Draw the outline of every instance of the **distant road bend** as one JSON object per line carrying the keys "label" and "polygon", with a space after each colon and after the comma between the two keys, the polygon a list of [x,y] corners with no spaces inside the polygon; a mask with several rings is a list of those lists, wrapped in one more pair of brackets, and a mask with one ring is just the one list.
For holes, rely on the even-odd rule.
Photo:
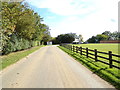
{"label": "distant road bend", "polygon": [[113,86],[109,84],[105,81],[96,75],[94,74],[89,70],[71,57],[57,47],[55,46],[45,46],[47,47],[43,47],[26,57],[22,59],[15,64],[12,65],[8,67],[2,71],[2,87],[5,88],[114,88]]}

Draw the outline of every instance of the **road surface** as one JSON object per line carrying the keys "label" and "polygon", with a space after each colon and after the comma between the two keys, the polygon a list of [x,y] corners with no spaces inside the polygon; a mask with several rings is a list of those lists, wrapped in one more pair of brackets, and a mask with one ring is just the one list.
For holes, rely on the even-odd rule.
{"label": "road surface", "polygon": [[2,71],[2,87],[5,88],[114,88],[113,86],[109,84],[105,81],[94,74],[85,67],[68,55],[57,47],[55,46],[45,46],[47,47],[43,47],[26,57],[22,59],[18,62],[8,67]]}

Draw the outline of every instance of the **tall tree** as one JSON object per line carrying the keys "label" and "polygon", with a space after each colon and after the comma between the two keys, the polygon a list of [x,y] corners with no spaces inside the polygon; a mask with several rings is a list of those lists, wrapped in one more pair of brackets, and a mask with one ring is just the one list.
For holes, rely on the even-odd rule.
{"label": "tall tree", "polygon": [[[3,39],[4,43],[1,45],[5,48],[6,47],[10,47],[8,51],[10,52],[13,51],[23,49],[24,49],[26,48],[21,45],[23,44],[19,44],[22,42],[25,42],[23,43],[27,46],[26,49],[27,48],[31,46],[35,46],[32,43],[37,40],[38,41],[44,40],[44,38],[43,38],[46,34],[43,33],[48,32],[48,26],[44,24],[41,23],[43,20],[40,15],[39,15],[36,13],[31,9],[30,8],[27,3],[21,2],[2,2],[2,11],[1,9],[0,14],[2,14],[2,28],[0,32],[2,36],[1,38]],[[16,49],[13,50],[11,47],[16,47]],[[18,45],[19,49],[17,49],[17,46],[14,45]],[[4,49],[5,52],[8,49]],[[51,35],[49,34],[48,34],[49,36]]]}
{"label": "tall tree", "polygon": [[120,32],[116,31],[112,33],[111,36],[111,40],[120,40]]}
{"label": "tall tree", "polygon": [[108,40],[109,36],[107,35],[99,34],[96,36],[97,42],[100,42],[102,40]]}
{"label": "tall tree", "polygon": [[42,25],[44,26],[43,29],[44,30],[41,43],[44,43],[46,45],[48,41],[50,41],[52,39],[50,34],[50,30],[48,26],[44,24]]}
{"label": "tall tree", "polygon": [[97,36],[93,36],[86,41],[89,43],[97,43],[98,41],[96,37]]}
{"label": "tall tree", "polygon": [[56,37],[56,41],[53,42],[58,42],[59,44],[62,43],[71,43],[75,40],[76,34],[74,33],[69,33],[65,34],[61,34]]}
{"label": "tall tree", "polygon": [[109,36],[111,35],[111,32],[110,31],[106,31],[101,34]]}
{"label": "tall tree", "polygon": [[78,37],[79,42],[83,42],[83,36],[80,34]]}
{"label": "tall tree", "polygon": [[120,32],[116,31],[115,30],[112,34],[110,31],[106,31],[101,34],[109,36],[108,40],[119,40],[120,38]]}

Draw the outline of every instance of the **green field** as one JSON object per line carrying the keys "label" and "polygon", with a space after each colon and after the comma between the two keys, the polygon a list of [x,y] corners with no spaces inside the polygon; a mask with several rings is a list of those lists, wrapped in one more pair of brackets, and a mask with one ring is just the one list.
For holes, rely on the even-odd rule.
{"label": "green field", "polygon": [[120,52],[117,50],[119,49],[118,46],[120,46],[120,44],[71,44],[75,46],[80,46],[86,48],[92,49],[96,49],[100,51],[106,52],[111,51],[114,53],[112,54],[120,54]]}
{"label": "green field", "polygon": [[[118,48],[119,50],[119,46],[120,44],[72,44],[72,45],[81,47],[86,48],[93,49],[91,50],[97,49],[98,51],[105,52],[112,51],[113,54],[115,54],[119,55],[120,54]],[[98,57],[98,61],[99,60],[109,63],[109,60],[108,60],[101,58]],[[108,58],[109,58],[109,55],[98,53],[98,55]],[[113,60],[118,60],[116,61],[120,60],[120,58],[113,56],[112,57]],[[114,62],[113,61],[113,65],[119,66],[118,63]],[[89,53],[95,54],[94,53],[94,52],[89,51]],[[90,56],[94,58],[94,56],[92,55],[88,55]],[[87,50],[82,50],[85,51]],[[86,54],[85,52],[84,54]]]}
{"label": "green field", "polygon": [[[120,70],[115,68],[109,68],[109,65],[107,65],[103,63],[99,62],[95,62],[95,61],[94,59],[86,58],[87,57],[79,54],[81,53],[76,53],[72,51],[61,46],[58,47],[61,49],[77,60],[79,62],[89,69],[95,74],[99,75],[99,76],[107,81],[113,85],[118,89],[120,89],[120,77],[119,73],[120,75]],[[89,47],[87,48],[91,47],[91,49],[95,49],[95,48],[101,51],[103,50],[106,51],[110,49],[110,47],[112,47],[111,51],[114,51],[114,53],[116,52],[117,54],[118,50],[117,52],[118,45],[116,44],[110,44],[112,45],[108,44],[81,44],[76,46],[80,46]],[[106,61],[104,59],[100,59],[102,60]],[[114,64],[117,65],[119,64]],[[112,48],[114,47],[114,49]]]}

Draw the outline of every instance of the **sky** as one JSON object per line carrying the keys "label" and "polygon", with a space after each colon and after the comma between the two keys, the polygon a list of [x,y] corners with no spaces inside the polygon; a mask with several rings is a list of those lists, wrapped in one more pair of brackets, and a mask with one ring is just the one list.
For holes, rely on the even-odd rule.
{"label": "sky", "polygon": [[118,31],[118,3],[120,0],[25,0],[29,3],[30,7],[42,17],[43,17],[43,23],[47,24],[51,30],[50,31],[52,37],[55,37],[61,34],[70,33],[76,33],[77,35],[81,34],[83,37],[84,41],[85,41],[89,38],[98,34],[100,34],[105,31],[112,31],[110,32]]}

